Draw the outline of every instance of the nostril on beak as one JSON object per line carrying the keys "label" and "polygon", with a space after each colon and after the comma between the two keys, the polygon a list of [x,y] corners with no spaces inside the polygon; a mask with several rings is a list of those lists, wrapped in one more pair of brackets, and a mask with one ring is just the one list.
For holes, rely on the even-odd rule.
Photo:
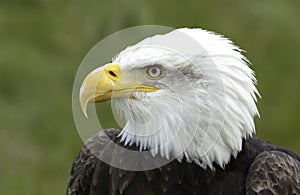
{"label": "nostril on beak", "polygon": [[114,77],[118,76],[112,71],[109,71],[109,74]]}

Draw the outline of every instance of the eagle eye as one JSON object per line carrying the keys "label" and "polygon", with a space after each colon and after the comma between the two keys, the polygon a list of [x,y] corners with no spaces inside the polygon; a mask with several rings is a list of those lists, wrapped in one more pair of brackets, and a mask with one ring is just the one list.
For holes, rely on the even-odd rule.
{"label": "eagle eye", "polygon": [[163,72],[162,68],[160,66],[156,65],[151,65],[153,66],[149,66],[146,71],[148,77],[153,79],[157,79],[161,77]]}

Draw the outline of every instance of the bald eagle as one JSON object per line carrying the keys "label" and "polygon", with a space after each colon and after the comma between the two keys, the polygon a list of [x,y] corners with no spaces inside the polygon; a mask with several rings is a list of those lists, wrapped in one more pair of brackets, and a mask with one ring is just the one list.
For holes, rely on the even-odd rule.
{"label": "bald eagle", "polygon": [[88,140],[74,160],[69,179],[66,194],[173,194],[300,194],[300,157],[295,153],[252,136],[255,131],[254,118],[259,114],[256,105],[258,94],[254,73],[249,66],[249,62],[242,54],[242,50],[225,37],[202,29],[192,29],[182,28],[163,34],[149,37],[119,53],[110,63],[97,68],[86,76],[80,89],[80,103],[85,116],[88,102],[111,101],[116,120],[123,126],[123,130],[107,129],[99,132]]}

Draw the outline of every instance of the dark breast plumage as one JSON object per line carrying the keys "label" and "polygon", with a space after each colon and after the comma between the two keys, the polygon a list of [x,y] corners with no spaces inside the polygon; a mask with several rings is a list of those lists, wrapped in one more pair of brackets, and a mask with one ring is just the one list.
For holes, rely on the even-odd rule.
{"label": "dark breast plumage", "polygon": [[[115,143],[122,146],[122,144],[117,136],[120,131],[113,129],[107,129],[99,133],[87,141],[85,145],[74,160],[70,175],[66,194],[75,195],[113,194],[136,195],[134,194],[145,195],[170,194],[174,195],[179,194],[189,195],[190,194],[300,194],[300,157],[289,151],[254,137],[244,140],[242,151],[239,153],[236,159],[232,158],[229,164],[223,169],[216,165],[213,171],[208,168],[206,170],[195,164],[182,161],[181,163],[175,160],[159,168],[145,171],[128,171],[119,169],[109,165],[99,160],[88,148],[92,148],[100,154],[106,152],[110,155],[111,159],[123,157],[118,154],[114,153],[114,147],[108,144],[110,138]],[[139,163],[137,162],[130,162],[129,159],[124,159],[119,162]],[[147,160],[156,160],[151,156],[146,156]],[[129,149],[138,150],[133,145]]]}

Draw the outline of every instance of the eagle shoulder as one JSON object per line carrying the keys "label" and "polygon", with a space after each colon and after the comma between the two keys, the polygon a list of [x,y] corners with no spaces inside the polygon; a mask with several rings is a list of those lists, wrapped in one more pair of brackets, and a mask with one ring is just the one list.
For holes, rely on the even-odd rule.
{"label": "eagle shoulder", "polygon": [[300,161],[296,158],[282,151],[264,151],[259,154],[255,159],[251,165],[247,174],[246,179],[246,194],[300,194]]}
{"label": "eagle shoulder", "polygon": [[[104,151],[108,150],[110,146],[109,142],[117,140],[117,135],[119,131],[115,129],[106,129],[105,131],[101,131],[87,141],[73,161],[73,163],[68,181],[66,194],[69,195],[93,195],[100,191],[104,194],[121,194],[128,186],[133,177],[133,172],[124,171],[110,166],[103,162],[99,160],[97,156],[101,155]],[[108,188],[108,186],[112,186],[112,188]],[[114,182],[116,181],[123,181],[121,182]]]}

